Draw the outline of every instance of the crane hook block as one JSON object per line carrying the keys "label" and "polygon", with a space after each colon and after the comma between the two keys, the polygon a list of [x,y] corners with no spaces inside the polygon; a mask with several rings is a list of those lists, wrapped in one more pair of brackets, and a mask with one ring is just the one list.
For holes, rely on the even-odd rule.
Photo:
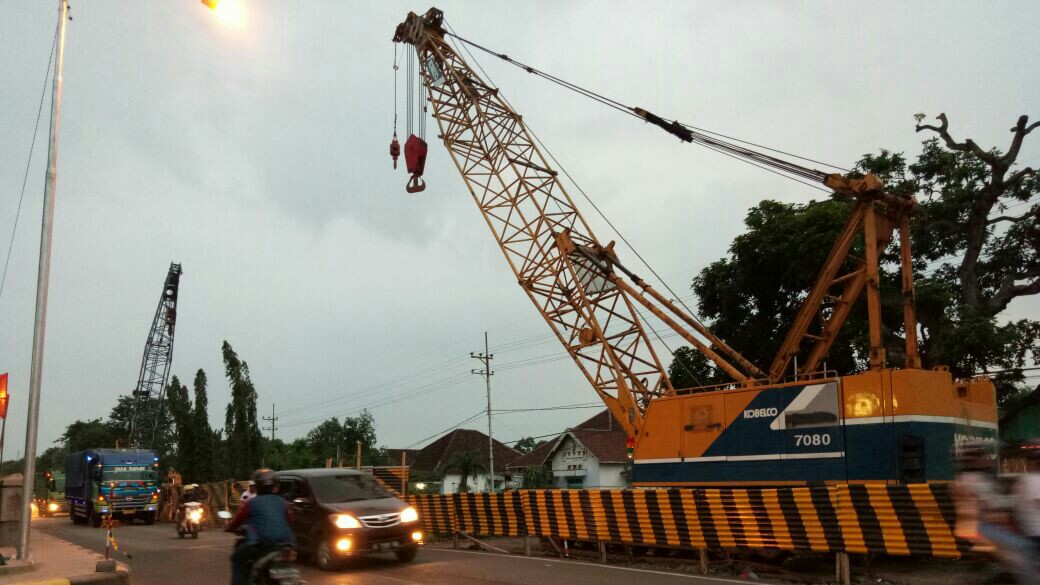
{"label": "crane hook block", "polygon": [[405,143],[404,151],[406,166],[407,170],[412,176],[406,188],[407,192],[411,193],[422,192],[425,188],[425,182],[421,180],[424,170],[428,147],[426,142],[412,133]]}
{"label": "crane hook block", "polygon": [[393,160],[393,168],[396,169],[397,167],[397,160],[401,153],[401,148],[395,133],[392,140],[390,144],[390,154]]}

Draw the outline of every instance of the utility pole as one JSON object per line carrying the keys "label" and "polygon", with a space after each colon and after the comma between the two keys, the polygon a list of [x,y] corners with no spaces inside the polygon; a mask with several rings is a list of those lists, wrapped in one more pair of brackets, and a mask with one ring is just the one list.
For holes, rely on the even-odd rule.
{"label": "utility pole", "polygon": [[[270,440],[272,444],[275,438],[276,422],[279,418],[275,416],[275,406],[272,402],[272,417],[261,417],[263,421],[266,421],[270,423],[270,427],[264,427],[260,430],[265,431],[269,430],[271,434]],[[264,455],[262,458],[262,467],[266,467],[266,452],[270,450],[270,443],[264,451]]]}
{"label": "utility pole", "polygon": [[489,493],[494,493],[494,464],[492,430],[491,395],[491,389],[490,378],[494,373],[489,366],[494,356],[489,353],[488,338],[487,331],[484,335],[485,341],[485,351],[481,353],[475,352],[471,352],[471,357],[479,360],[484,364],[484,369],[475,369],[471,370],[472,374],[484,376],[486,383],[488,437],[489,453],[488,483],[489,487]]}
{"label": "utility pole", "polygon": [[271,417],[262,417],[262,420],[270,423],[270,427],[265,427],[261,430],[269,430],[271,433],[271,441],[273,442],[275,438],[276,423],[279,419],[275,414],[275,405],[276,404],[272,403],[272,413]]}
{"label": "utility pole", "polygon": [[55,196],[57,177],[57,158],[65,35],[69,9],[67,0],[59,0],[59,18],[56,45],[55,70],[52,88],[51,119],[47,169],[43,205],[33,342],[26,428],[25,457],[17,558],[23,560],[28,558],[31,515],[31,505],[33,497],[32,487],[35,475],[38,424],[41,384],[43,368],[45,330],[46,320]]}

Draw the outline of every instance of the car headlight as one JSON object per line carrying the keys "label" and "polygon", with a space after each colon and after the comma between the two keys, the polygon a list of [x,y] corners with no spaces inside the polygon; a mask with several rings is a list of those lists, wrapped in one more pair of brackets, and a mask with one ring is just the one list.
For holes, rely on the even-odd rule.
{"label": "car headlight", "polygon": [[336,527],[344,529],[361,528],[361,523],[356,518],[348,514],[338,514],[331,517]]}
{"label": "car headlight", "polygon": [[402,511],[400,515],[400,519],[402,523],[406,523],[413,522],[418,520],[418,513],[414,507],[409,507]]}

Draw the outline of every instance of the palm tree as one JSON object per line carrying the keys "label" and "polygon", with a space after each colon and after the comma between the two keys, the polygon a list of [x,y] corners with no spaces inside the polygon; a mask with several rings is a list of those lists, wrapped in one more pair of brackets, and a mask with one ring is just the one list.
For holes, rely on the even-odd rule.
{"label": "palm tree", "polygon": [[445,474],[453,472],[460,474],[461,478],[458,488],[458,493],[465,493],[469,491],[469,487],[468,483],[470,478],[476,479],[477,475],[483,473],[487,473],[487,468],[482,462],[480,453],[473,451],[460,451],[453,454],[446,463],[444,467]]}

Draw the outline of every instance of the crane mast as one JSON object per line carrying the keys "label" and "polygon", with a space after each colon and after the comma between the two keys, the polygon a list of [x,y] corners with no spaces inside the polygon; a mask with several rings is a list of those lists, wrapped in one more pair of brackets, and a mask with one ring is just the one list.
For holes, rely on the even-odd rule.
{"label": "crane mast", "polygon": [[[154,441],[158,425],[161,420],[165,390],[170,373],[177,312],[179,281],[182,274],[181,264],[171,262],[145,345],[137,384],[133,392],[133,406],[129,430],[130,447],[150,447]],[[149,407],[154,408],[154,413],[149,413]],[[150,429],[147,419],[151,414]]]}
{"label": "crane mast", "polygon": [[[422,16],[412,13],[398,26],[394,39],[414,46],[440,136],[521,286],[617,420],[632,437],[639,437],[644,411],[652,397],[675,392],[635,307],[638,303],[663,315],[666,309],[685,322],[695,321],[661,296],[642,280],[636,280],[637,289],[620,279],[614,269],[620,266],[611,243],[604,247],[595,236],[521,119],[497,89],[487,84],[445,40],[442,12],[434,8]],[[707,344],[683,329],[684,337],[712,358],[720,367],[742,382],[750,377],[712,349],[711,345],[737,354],[711,335]],[[757,372],[756,368],[741,358],[736,362]],[[658,301],[665,310],[653,304],[648,296]]]}

